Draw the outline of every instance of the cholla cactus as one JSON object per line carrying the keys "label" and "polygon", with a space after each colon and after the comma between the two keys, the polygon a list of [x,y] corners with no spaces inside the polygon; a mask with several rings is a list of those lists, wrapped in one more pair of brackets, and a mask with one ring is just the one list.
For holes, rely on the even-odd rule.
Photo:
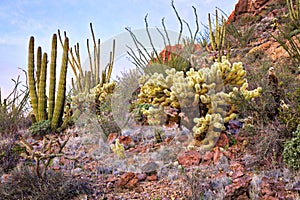
{"label": "cholla cactus", "polygon": [[115,144],[111,144],[110,146],[112,150],[116,155],[117,153],[117,155],[120,159],[124,159],[125,157],[125,149],[123,145],[119,142],[119,139],[116,139]]}
{"label": "cholla cactus", "polygon": [[95,96],[96,110],[96,115],[97,113],[99,123],[102,129],[105,136],[107,136],[111,133],[120,133],[121,131],[120,127],[118,125],[115,120],[113,116],[111,105],[111,97],[115,88],[116,85],[114,81],[108,83],[104,83],[103,85],[100,84],[93,89],[92,92]]}
{"label": "cholla cactus", "polygon": [[[165,70],[166,76],[156,73],[149,77],[149,78],[141,88],[141,92],[139,95],[138,103],[150,103],[155,107],[150,110],[146,110],[143,114],[150,115],[150,119],[158,117],[156,115],[167,107],[176,108],[186,116],[189,122],[186,126],[193,130],[195,140],[192,144],[208,149],[212,148],[217,140],[221,131],[225,129],[224,124],[230,120],[235,118],[236,115],[230,107],[234,106],[232,100],[239,92],[248,100],[260,96],[261,88],[250,91],[247,90],[248,85],[245,77],[247,72],[243,69],[242,63],[235,63],[231,64],[224,56],[221,62],[216,62],[209,68],[202,68],[196,72],[192,67],[186,74],[179,72],[174,69],[169,69]],[[224,87],[229,84],[233,90],[226,93]],[[153,111],[157,108],[157,112]],[[190,125],[192,121],[192,127]]]}

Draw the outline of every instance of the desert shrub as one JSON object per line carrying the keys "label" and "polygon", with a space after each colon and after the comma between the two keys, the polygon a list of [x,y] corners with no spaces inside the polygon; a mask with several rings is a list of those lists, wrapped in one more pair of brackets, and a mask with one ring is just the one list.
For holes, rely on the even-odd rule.
{"label": "desert shrub", "polygon": [[234,45],[238,45],[238,47],[246,47],[250,41],[253,37],[254,32],[256,28],[255,24],[250,25],[246,25],[242,26],[239,24],[235,25],[235,24],[231,22],[226,27],[226,33],[228,33],[228,35],[226,39],[227,41],[228,42],[234,46],[232,47],[237,47]]}
{"label": "desert shrub", "polygon": [[282,124],[286,124],[286,127],[289,132],[292,132],[296,130],[298,124],[300,124],[300,89],[299,87],[286,92],[283,98],[283,102],[285,103],[281,106],[279,114],[279,119]]}
{"label": "desert shrub", "polygon": [[3,137],[0,143],[0,174],[2,173],[6,173],[13,169],[15,167],[16,167],[19,161],[20,157],[18,153],[18,148],[16,147],[12,138],[9,138],[3,139]]}
{"label": "desert shrub", "polygon": [[293,124],[297,123],[299,116],[299,107],[300,103],[298,103],[300,98],[299,85],[299,81],[292,70],[284,65],[279,65],[274,66],[275,75],[278,79],[278,84],[275,90],[273,85],[268,83],[268,69],[274,65],[267,61],[256,67],[246,67],[249,87],[251,89],[260,86],[262,87],[262,91],[260,96],[254,100],[250,101],[246,101],[241,95],[235,98],[235,105],[239,113],[240,118],[244,119],[248,117],[252,117],[252,123],[265,125],[271,122],[278,121],[282,124],[286,124],[285,128],[289,129],[293,127],[295,131],[296,126],[290,126]]}
{"label": "desert shrub", "polygon": [[292,137],[289,141],[288,139],[284,144],[284,148],[283,153],[284,162],[291,168],[295,170],[298,170],[300,167],[300,125],[298,125],[297,130],[293,132]]}
{"label": "desert shrub", "polygon": [[204,173],[202,171],[193,169],[192,171],[191,169],[191,173],[183,172],[182,174],[184,181],[188,187],[190,191],[190,194],[187,199],[193,200],[196,199],[202,200],[205,199],[205,191],[208,191],[210,187],[209,184],[205,179],[207,175]]}
{"label": "desert shrub", "polygon": [[33,136],[43,136],[50,133],[51,131],[51,121],[47,120],[43,120],[32,124],[30,128],[29,129]]}
{"label": "desert shrub", "polygon": [[269,122],[269,118],[275,113],[276,107],[275,101],[270,91],[270,86],[267,85],[268,64],[265,64],[256,69],[252,68],[247,70],[247,76],[249,87],[249,89],[255,88],[261,85],[262,89],[261,95],[257,98],[250,101],[245,99],[242,95],[238,95],[233,99],[235,107],[239,112],[239,118],[243,119],[250,118],[255,125],[262,124],[266,124]]}
{"label": "desert shrub", "polygon": [[47,171],[46,179],[43,180],[39,179],[35,171],[28,167],[23,167],[20,169],[15,169],[11,174],[8,181],[4,182],[0,190],[0,200],[8,199],[12,200],[16,199],[28,199],[35,200],[42,199],[46,200],[55,199],[60,200],[67,199],[71,199],[76,196],[80,194],[84,194],[89,193],[90,190],[87,182],[83,180],[79,180],[71,176],[64,174],[60,172],[51,171]]}
{"label": "desert shrub", "polygon": [[275,122],[271,123],[271,122],[265,126],[261,126],[255,130],[261,133],[258,137],[259,139],[255,141],[253,145],[255,154],[259,162],[264,168],[266,165],[269,170],[271,167],[275,168],[279,166],[281,166],[282,161],[282,157],[281,157],[283,149],[282,144],[285,139],[287,133],[285,128],[284,125],[280,125]]}
{"label": "desert shrub", "polygon": [[1,95],[1,88],[0,91],[0,132],[2,136],[6,135],[8,136],[13,134],[16,133],[19,128],[23,128],[28,126],[29,121],[26,116],[27,114],[28,103],[29,93],[27,87],[28,86],[22,86],[25,87],[21,89],[20,84],[21,86],[20,75],[16,80],[12,79],[14,83],[15,84],[13,89],[7,96],[3,98]]}
{"label": "desert shrub", "polygon": [[289,54],[290,58],[294,60],[298,65],[299,67],[300,61],[300,30],[300,25],[299,21],[300,17],[300,6],[299,8],[300,1],[298,0],[295,1],[289,0],[286,1],[289,13],[289,17],[286,22],[278,27],[279,31],[278,35],[270,34],[286,51]]}

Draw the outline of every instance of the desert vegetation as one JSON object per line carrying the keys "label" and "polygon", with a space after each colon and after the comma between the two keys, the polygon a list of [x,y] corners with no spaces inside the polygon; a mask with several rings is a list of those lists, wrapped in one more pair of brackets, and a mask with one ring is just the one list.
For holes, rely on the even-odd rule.
{"label": "desert vegetation", "polygon": [[[299,0],[282,1],[267,1],[257,9],[242,13],[234,12],[229,18],[219,9],[208,15],[208,23],[201,30],[196,7],[190,8],[195,17],[196,30],[192,30],[177,11],[173,1],[171,6],[180,25],[177,43],[170,42],[166,24],[162,21],[162,29],[157,29],[166,47],[160,51],[153,45],[146,14],[145,21],[145,35],[151,42],[151,51],[147,50],[138,37],[129,29],[127,29],[136,47],[128,47],[128,52],[135,69],[123,72],[113,80],[112,75],[117,40],[112,42],[109,63],[105,66],[100,66],[100,39],[96,39],[91,22],[92,49],[87,38],[89,70],[84,71],[79,43],[71,47],[67,33],[61,34],[60,30],[52,36],[52,45],[50,57],[37,46],[33,35],[29,38],[27,69],[22,72],[27,78],[25,83],[21,83],[18,78],[13,80],[15,87],[7,97],[0,96],[0,199],[295,199],[299,198],[300,182],[300,47]],[[75,77],[67,88],[67,70],[71,70]],[[61,61],[57,60],[58,48],[62,48]],[[184,30],[188,30],[189,36],[182,35]],[[61,72],[56,79],[56,67]]]}

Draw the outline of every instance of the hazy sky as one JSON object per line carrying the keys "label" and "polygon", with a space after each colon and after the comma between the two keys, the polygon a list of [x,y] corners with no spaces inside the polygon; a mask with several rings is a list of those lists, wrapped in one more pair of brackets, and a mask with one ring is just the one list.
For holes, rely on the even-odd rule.
{"label": "hazy sky", "polygon": [[[128,34],[124,27],[129,27],[133,30],[138,29],[142,29],[145,27],[144,18],[148,12],[148,19],[149,27],[161,27],[161,19],[165,17],[165,23],[168,29],[179,32],[179,24],[175,14],[172,9],[170,0],[109,0],[105,1],[101,0],[0,0],[0,88],[5,95],[12,90],[13,85],[12,78],[16,79],[19,74],[24,77],[23,72],[17,68],[27,69],[27,52],[29,39],[30,35],[35,37],[35,48],[40,45],[44,52],[50,53],[50,49],[52,34],[57,32],[57,30],[66,31],[72,46],[79,42],[81,46],[82,57],[86,56],[86,39],[91,37],[89,23],[92,21],[96,37],[101,39],[102,43],[108,43],[109,39],[115,38],[120,43],[117,38],[121,38],[122,34]],[[194,31],[195,23],[192,6],[196,7],[200,23],[207,24],[207,14],[214,11],[217,6],[229,15],[233,9],[237,0],[174,0],[174,3],[181,17],[188,22]],[[125,68],[127,64],[119,61],[115,65],[123,65],[122,68]],[[121,43],[125,44],[130,40],[124,39]],[[60,60],[58,60],[58,66],[60,66]],[[122,50],[124,54],[127,50]]]}

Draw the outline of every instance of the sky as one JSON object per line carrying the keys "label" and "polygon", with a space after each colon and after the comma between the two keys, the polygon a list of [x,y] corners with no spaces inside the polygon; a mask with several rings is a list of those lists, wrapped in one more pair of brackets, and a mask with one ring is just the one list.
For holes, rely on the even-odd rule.
{"label": "sky", "polygon": [[[101,53],[109,52],[111,48],[112,39],[116,39],[116,56],[115,67],[117,72],[132,67],[131,63],[127,60],[126,45],[131,46],[132,42],[125,28],[129,28],[138,34],[141,41],[146,40],[144,19],[147,13],[149,28],[154,30],[155,26],[161,28],[161,21],[164,17],[167,29],[174,33],[178,33],[180,27],[174,11],[172,9],[170,0],[70,0],[0,0],[0,86],[2,93],[2,98],[8,95],[13,88],[13,81],[10,79],[16,79],[19,74],[25,83],[25,76],[21,69],[27,70],[27,59],[28,45],[30,36],[35,36],[35,49],[41,45],[43,52],[50,54],[50,50],[52,35],[59,29],[66,32],[70,40],[70,45],[73,46],[78,42],[80,45],[80,49],[82,60],[86,60],[87,56],[86,39],[91,38],[91,34],[89,24],[92,22],[96,38],[100,38],[103,47]],[[204,28],[200,23],[207,24],[207,13],[214,13],[216,7],[220,8],[228,15],[232,12],[238,0],[174,0],[174,4],[181,18],[188,22],[192,30],[195,30],[195,18],[192,6],[197,9],[198,18],[201,28]],[[56,65],[60,66],[60,59]],[[108,58],[105,54],[101,57]]]}

